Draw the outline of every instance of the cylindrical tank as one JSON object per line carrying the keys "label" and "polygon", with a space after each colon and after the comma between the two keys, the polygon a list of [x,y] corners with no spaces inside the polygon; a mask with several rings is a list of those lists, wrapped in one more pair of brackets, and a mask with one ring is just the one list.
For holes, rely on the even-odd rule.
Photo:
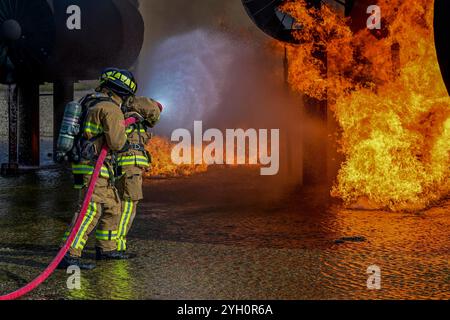
{"label": "cylindrical tank", "polygon": [[83,108],[79,103],[75,102],[70,102],[66,107],[57,143],[57,152],[56,159],[61,162],[70,159],[66,158],[68,153],[74,146],[75,139],[80,132],[80,119],[82,115]]}
{"label": "cylindrical tank", "polygon": [[138,9],[138,1],[133,0],[0,0],[0,83],[35,82],[67,80],[85,80],[96,79],[103,68],[112,66],[123,68],[129,68],[136,61],[142,47],[144,34],[144,23]]}
{"label": "cylindrical tank", "polygon": [[448,34],[450,30],[450,2],[447,0],[435,0],[435,19],[434,24],[436,47],[438,57],[440,65],[444,80],[446,84],[449,93],[450,95],[450,41],[448,37]]}
{"label": "cylindrical tank", "polygon": [[112,66],[123,68],[129,68],[136,60],[142,47],[144,35],[144,24],[143,19],[138,10],[136,1],[126,0],[58,0],[53,3],[56,31],[56,36],[53,55],[48,59],[46,78],[51,79],[62,79],[85,80],[97,78],[103,68]]}

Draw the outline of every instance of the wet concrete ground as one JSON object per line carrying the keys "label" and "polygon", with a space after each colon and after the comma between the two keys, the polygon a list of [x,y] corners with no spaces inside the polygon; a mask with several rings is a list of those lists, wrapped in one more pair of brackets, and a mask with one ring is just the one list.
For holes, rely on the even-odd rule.
{"label": "wet concrete ground", "polygon": [[[348,211],[329,201],[325,188],[288,189],[276,194],[271,180],[259,176],[258,171],[235,169],[213,169],[208,173],[190,178],[146,181],[145,189],[146,199],[141,205],[138,217],[130,238],[131,251],[137,254],[137,258],[129,261],[101,263],[95,271],[82,273],[82,289],[71,291],[66,288],[67,275],[60,270],[26,299],[413,299],[450,299],[449,259],[450,255],[450,201],[445,202],[439,207],[415,214],[376,212]],[[26,284],[42,271],[55,255],[60,238],[71,217],[77,195],[70,187],[70,174],[60,170],[48,170],[28,174],[15,179],[0,179],[0,293],[5,293]],[[367,267],[378,264],[382,271],[382,289],[378,291],[367,290]],[[334,240],[347,236],[359,236],[367,238],[365,242],[336,244]],[[93,244],[89,243],[86,259],[93,259]]]}

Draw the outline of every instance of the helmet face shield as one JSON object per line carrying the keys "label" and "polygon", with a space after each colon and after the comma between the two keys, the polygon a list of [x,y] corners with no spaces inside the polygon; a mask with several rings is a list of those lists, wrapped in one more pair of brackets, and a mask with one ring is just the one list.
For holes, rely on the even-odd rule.
{"label": "helmet face shield", "polygon": [[136,81],[133,75],[130,71],[126,70],[122,70],[113,68],[109,68],[104,70],[101,76],[100,81],[101,86],[109,89],[115,93],[122,97],[127,97],[135,95],[138,89]]}

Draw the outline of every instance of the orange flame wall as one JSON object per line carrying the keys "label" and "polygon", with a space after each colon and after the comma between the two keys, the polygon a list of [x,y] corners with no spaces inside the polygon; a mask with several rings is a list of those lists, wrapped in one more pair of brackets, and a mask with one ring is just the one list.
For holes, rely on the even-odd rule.
{"label": "orange flame wall", "polygon": [[[327,99],[341,128],[340,147],[346,158],[331,194],[344,200],[347,205],[363,202],[373,208],[386,208],[398,211],[404,210],[413,211],[425,208],[448,196],[450,191],[450,100],[439,69],[434,45],[433,24],[433,0],[404,1],[400,0],[378,0],[387,33],[382,37],[376,37],[367,29],[354,33],[348,28],[349,22],[324,6],[320,11],[305,9],[303,0],[298,0],[286,3],[282,9],[303,23],[304,29],[296,35],[303,44],[289,47],[290,64],[289,81],[293,89],[319,99]],[[328,68],[327,76],[323,77],[323,61],[314,58],[318,49],[327,52]]]}

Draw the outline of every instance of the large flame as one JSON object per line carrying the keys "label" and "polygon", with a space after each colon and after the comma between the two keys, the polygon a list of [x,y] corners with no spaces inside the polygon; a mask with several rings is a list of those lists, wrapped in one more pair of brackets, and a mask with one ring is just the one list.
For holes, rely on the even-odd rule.
{"label": "large flame", "polygon": [[[285,5],[283,9],[301,22],[304,28],[296,35],[303,44],[289,47],[290,64],[289,71],[289,81],[293,89],[319,99],[329,98],[329,105],[342,129],[340,144],[346,159],[341,169],[332,194],[343,199],[348,206],[363,201],[372,207],[396,210],[420,210],[435,203],[448,195],[450,191],[450,100],[441,75],[434,46],[433,21],[433,0],[404,1],[400,0],[378,0],[388,31],[385,37],[375,37],[368,29],[353,34],[345,21],[326,6],[319,10],[305,9],[304,0],[296,0]],[[326,51],[328,71],[324,77],[325,61],[316,53],[321,50]]]}

